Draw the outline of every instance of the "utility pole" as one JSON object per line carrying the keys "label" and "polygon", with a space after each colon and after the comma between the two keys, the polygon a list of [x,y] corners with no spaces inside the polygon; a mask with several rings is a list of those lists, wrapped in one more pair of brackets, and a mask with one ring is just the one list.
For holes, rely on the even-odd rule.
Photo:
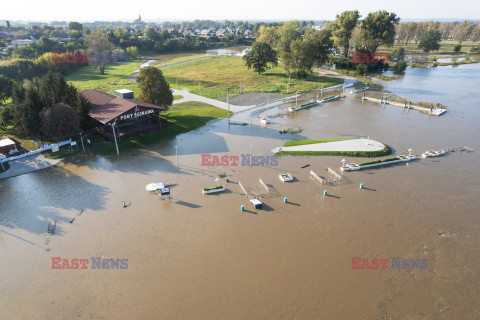
{"label": "utility pole", "polygon": [[200,81],[199,84],[199,94],[201,97],[201,90]]}
{"label": "utility pole", "polygon": [[179,165],[178,150],[178,146],[175,146],[176,155],[177,165],[177,171],[179,171]]}
{"label": "utility pole", "polygon": [[227,116],[228,120],[228,124],[230,125],[230,111],[229,98],[229,94],[227,89],[227,102],[228,112]]}
{"label": "utility pole", "polygon": [[83,151],[85,154],[85,149],[83,140],[82,135],[82,133],[79,133],[80,135],[81,140],[82,144]]}
{"label": "utility pole", "polygon": [[252,149],[253,145],[251,143],[250,145],[250,166],[252,166]]}
{"label": "utility pole", "polygon": [[285,121],[283,121],[282,124],[282,147],[284,147],[284,127]]}
{"label": "utility pole", "polygon": [[110,124],[112,127],[114,138],[116,147],[117,155],[119,155],[119,150],[117,141],[115,129],[115,125],[114,124]]}

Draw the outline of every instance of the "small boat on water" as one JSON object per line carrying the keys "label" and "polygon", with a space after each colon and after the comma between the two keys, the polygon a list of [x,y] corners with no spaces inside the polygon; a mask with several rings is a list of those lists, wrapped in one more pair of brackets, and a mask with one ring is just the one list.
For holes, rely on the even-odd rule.
{"label": "small boat on water", "polygon": [[445,155],[447,153],[443,150],[439,151],[429,150],[431,151],[427,151],[421,155],[423,156],[421,157],[425,158],[436,157]]}
{"label": "small boat on water", "polygon": [[266,118],[261,118],[260,122],[262,123],[260,124],[270,124],[270,119],[265,117]]}
{"label": "small boat on water", "polygon": [[158,183],[154,183],[152,182],[146,186],[146,191],[153,192],[163,189],[167,187],[175,185],[177,183],[171,182],[173,183],[164,183],[160,182]]}
{"label": "small boat on water", "polygon": [[284,182],[289,182],[293,181],[293,176],[292,176],[288,173],[283,173],[285,174],[280,174],[279,176],[280,180],[282,180]]}

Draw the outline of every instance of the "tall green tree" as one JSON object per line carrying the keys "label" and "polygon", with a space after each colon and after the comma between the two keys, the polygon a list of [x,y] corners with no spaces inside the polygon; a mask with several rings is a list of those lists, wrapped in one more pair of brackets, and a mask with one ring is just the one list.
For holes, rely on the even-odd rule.
{"label": "tall green tree", "polygon": [[399,23],[400,19],[395,14],[382,10],[373,13],[369,13],[365,19],[361,22],[361,32],[363,43],[363,47],[370,52],[375,52],[380,45],[384,45],[388,47],[392,46],[394,43],[396,33],[395,32],[395,25]]}
{"label": "tall green tree", "polygon": [[163,75],[162,71],[157,68],[153,67],[147,67],[140,69],[139,75],[136,80],[141,91],[138,99],[147,102],[160,106],[168,106],[172,105],[173,101],[173,95],[169,85],[166,81]]}
{"label": "tall green tree", "polygon": [[68,30],[72,30],[81,31],[83,30],[83,25],[81,23],[72,21],[68,25]]}
{"label": "tall green tree", "polygon": [[79,117],[75,110],[71,107],[62,103],[58,103],[49,108],[46,108],[40,113],[42,136],[50,141],[59,141],[64,140],[73,135],[78,134],[79,130]]}
{"label": "tall green tree", "polygon": [[293,73],[299,78],[303,78],[310,74],[313,66],[313,60],[312,56],[309,51],[308,42],[297,39],[291,42],[289,52],[285,55],[283,60],[286,71],[290,74]]}
{"label": "tall green tree", "polygon": [[350,45],[350,40],[353,31],[356,26],[361,15],[359,13],[357,9],[353,11],[345,11],[340,14],[336,16],[336,19],[332,25],[333,30],[333,35],[335,40],[335,44],[339,47],[342,47],[345,58],[347,57],[349,51]]}
{"label": "tall green tree", "polygon": [[86,38],[87,44],[90,56],[89,59],[89,63],[95,66],[98,66],[101,75],[103,75],[107,64],[111,63],[112,59],[112,53],[114,49],[114,45],[110,41],[107,32],[101,30],[92,31]]}
{"label": "tall green tree", "polygon": [[43,105],[39,95],[38,90],[35,86],[29,85],[25,91],[25,97],[23,101],[18,105],[16,105],[13,122],[17,133],[22,136],[29,137],[39,137],[40,133],[41,125],[39,120]]}
{"label": "tall green tree", "polygon": [[245,61],[248,68],[249,69],[253,68],[255,72],[262,73],[269,69],[273,66],[278,66],[278,61],[277,52],[271,48],[271,46],[265,42],[255,42],[252,46],[251,51],[244,55],[243,58]]}
{"label": "tall green tree", "polygon": [[305,32],[305,39],[308,53],[316,64],[318,68],[324,63],[328,60],[328,55],[333,51],[334,41],[332,37],[332,31],[329,29],[325,29],[318,31],[308,26]]}
{"label": "tall green tree", "polygon": [[0,74],[0,102],[5,103],[6,99],[12,96],[12,91],[14,83],[11,79],[5,76]]}
{"label": "tall green tree", "polygon": [[435,30],[429,30],[425,32],[424,32],[422,36],[420,38],[418,47],[424,51],[424,52],[437,51],[438,51],[440,47],[441,35],[439,31]]}

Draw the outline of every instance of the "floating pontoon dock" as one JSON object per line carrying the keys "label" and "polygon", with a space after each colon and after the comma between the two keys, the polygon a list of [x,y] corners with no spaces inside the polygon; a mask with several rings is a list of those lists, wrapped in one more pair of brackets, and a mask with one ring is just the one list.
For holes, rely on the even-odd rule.
{"label": "floating pontoon dock", "polygon": [[404,108],[407,109],[412,109],[428,114],[439,116],[445,113],[447,109],[436,108],[432,108],[432,109],[420,106],[417,106],[409,104],[404,103],[404,104],[396,102],[381,99],[373,98],[364,96],[363,95],[362,100],[367,100],[377,102],[381,103],[379,104],[391,105]]}

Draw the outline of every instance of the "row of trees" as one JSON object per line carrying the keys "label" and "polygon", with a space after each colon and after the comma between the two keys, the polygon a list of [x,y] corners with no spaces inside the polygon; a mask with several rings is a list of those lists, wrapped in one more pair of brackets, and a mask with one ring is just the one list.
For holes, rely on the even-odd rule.
{"label": "row of trees", "polygon": [[[251,68],[260,73],[277,64],[279,58],[283,63],[284,67],[289,74],[294,74],[298,77],[304,77],[310,74],[313,66],[319,66],[329,60],[329,55],[341,49],[346,60],[353,41],[353,46],[359,50],[369,53],[375,52],[380,45],[393,46],[395,39],[395,27],[400,21],[396,14],[385,11],[370,13],[361,21],[359,11],[354,11],[346,11],[338,15],[335,21],[327,24],[321,30],[317,30],[310,24],[303,28],[300,22],[296,21],[285,22],[281,25],[264,25],[259,28],[259,35],[250,53],[244,57],[247,67]],[[385,68],[381,64],[378,68]]]}
{"label": "row of trees", "polygon": [[20,136],[51,141],[60,141],[80,132],[81,129],[87,129],[91,126],[91,121],[87,114],[91,111],[91,106],[87,99],[72,85],[68,84],[60,73],[49,73],[40,79],[34,77],[33,81],[26,81],[24,84],[14,83],[12,89],[13,103],[7,107],[3,109],[0,115],[0,119],[3,125],[13,125],[16,133]]}
{"label": "row of trees", "polygon": [[447,22],[430,21],[428,22],[407,22],[401,23],[396,27],[397,41],[400,44],[419,43],[420,39],[425,32],[430,31],[438,31],[441,40],[456,40],[460,45],[463,41],[470,40],[474,42],[478,41],[480,37],[480,23],[473,23],[468,21],[447,23]]}

